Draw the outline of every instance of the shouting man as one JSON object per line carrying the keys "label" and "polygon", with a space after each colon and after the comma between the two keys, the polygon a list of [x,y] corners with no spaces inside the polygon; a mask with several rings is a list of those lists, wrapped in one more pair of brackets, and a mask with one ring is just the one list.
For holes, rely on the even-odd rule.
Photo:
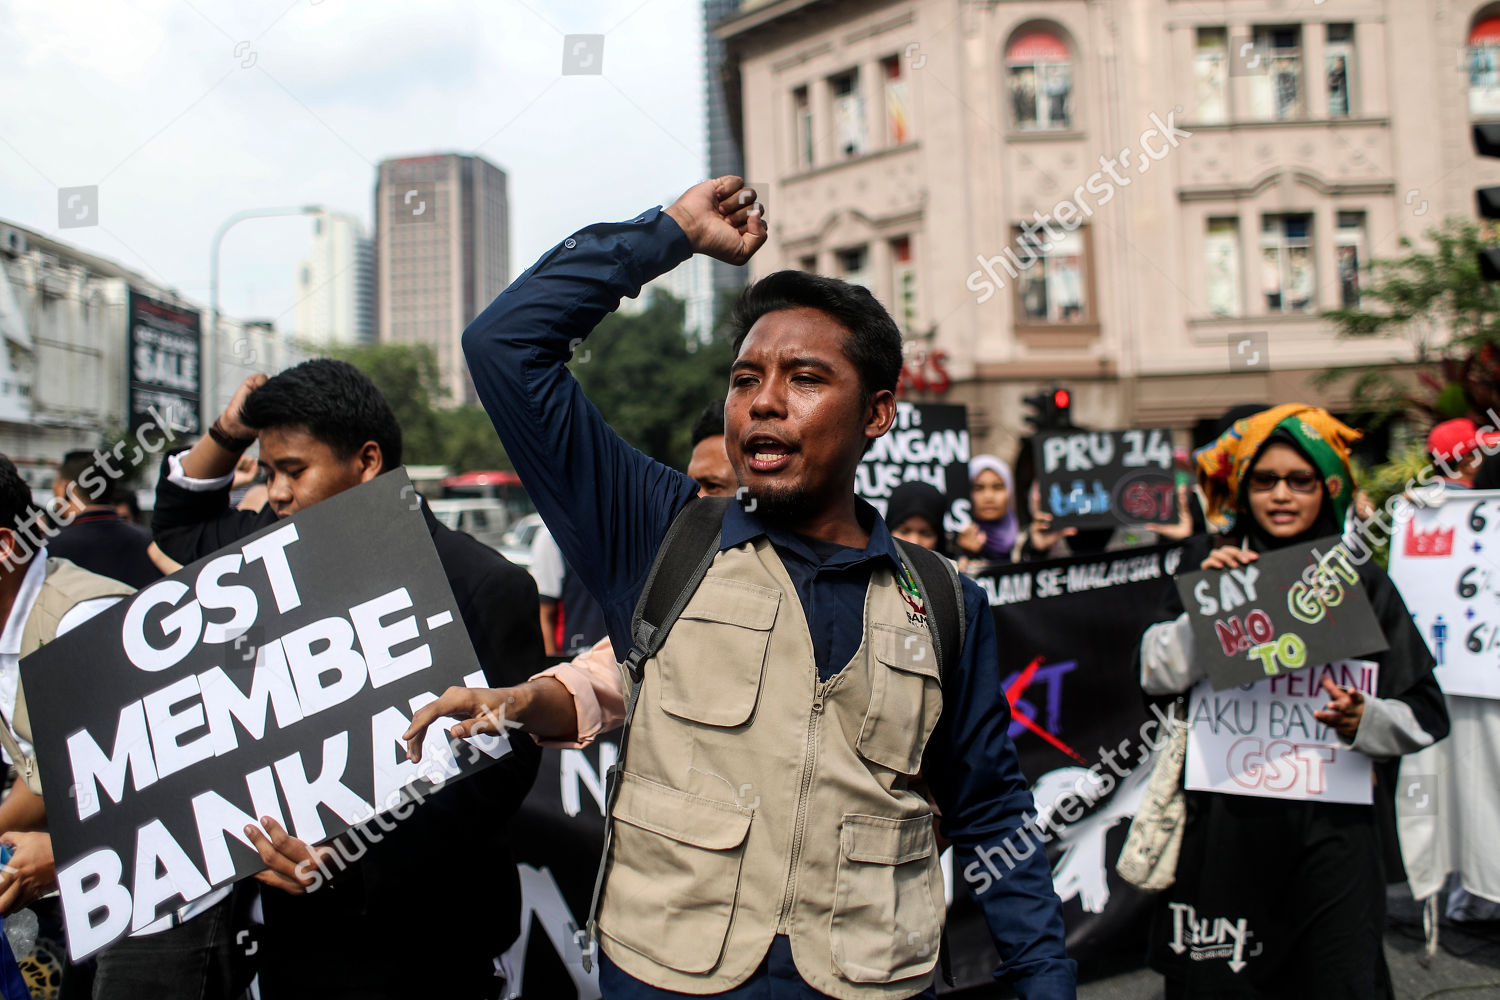
{"label": "shouting man", "polygon": [[[966,579],[961,591],[966,640],[940,671],[914,574],[875,510],[853,494],[854,472],[866,448],[893,425],[902,337],[889,315],[864,288],[799,272],[779,272],[750,287],[736,308],[724,441],[741,502],[725,507],[711,564],[658,653],[639,664],[642,679],[617,778],[596,931],[603,949],[599,982],[607,1000],[699,995],[745,998],[901,998],[932,995],[945,897],[925,779],[961,870],[1025,826],[1032,801],[1007,732],[1010,716],[999,678],[993,622],[982,590]],[[697,492],[696,482],[626,446],[589,403],[566,367],[569,354],[624,297],[696,253],[743,265],[767,238],[762,209],[737,177],[693,186],[672,207],[574,233],[517,280],[464,333],[464,347],[477,390],[541,515],[604,609],[615,649],[632,649],[631,615],[669,526]],[[1036,849],[979,897],[1003,962],[996,972],[1028,1000],[1073,997],[1075,968],[1064,952],[1062,919],[1044,853]],[[489,707],[483,694],[452,690],[440,707],[476,716]],[[958,619],[952,579],[947,604]]]}

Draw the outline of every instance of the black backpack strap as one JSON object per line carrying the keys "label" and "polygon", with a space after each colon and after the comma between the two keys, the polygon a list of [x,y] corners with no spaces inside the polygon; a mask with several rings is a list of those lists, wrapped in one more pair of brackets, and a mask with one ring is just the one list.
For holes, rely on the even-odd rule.
{"label": "black backpack strap", "polygon": [[719,550],[722,518],[732,498],[694,498],[673,518],[653,563],[631,619],[631,648],[621,664],[631,678],[617,758],[606,773],[605,840],[586,924],[575,933],[585,973],[591,971],[597,938],[597,917],[612,844],[613,812],[627,755],[631,724],[642,686],[644,663],[657,654],[676,620],[702,581]]}
{"label": "black backpack strap", "polygon": [[[927,609],[928,630],[933,642],[941,678],[952,676],[950,670],[955,669],[966,640],[967,625],[961,581],[954,563],[939,554],[916,544],[896,539],[897,546],[907,567],[911,571]],[[952,971],[951,948],[947,923],[945,921],[939,946],[939,964],[943,980],[950,988],[957,985]]]}
{"label": "black backpack strap", "polygon": [[732,498],[699,497],[692,500],[679,512],[669,527],[649,573],[631,620],[631,648],[624,662],[637,686],[641,680],[642,664],[658,652],[675,622],[701,582],[718,551],[723,516]]}
{"label": "black backpack strap", "polygon": [[918,545],[897,539],[897,546],[921,593],[928,612],[928,627],[942,676],[947,677],[957,664],[966,640],[966,620],[961,582],[956,568],[951,561],[937,553]]}

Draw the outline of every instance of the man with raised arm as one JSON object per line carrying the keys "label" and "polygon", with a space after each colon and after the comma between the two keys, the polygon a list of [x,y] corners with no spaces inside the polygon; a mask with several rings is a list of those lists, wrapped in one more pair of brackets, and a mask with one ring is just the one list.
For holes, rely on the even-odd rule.
{"label": "man with raised arm", "polygon": [[[918,585],[878,514],[852,492],[855,470],[866,447],[892,426],[901,360],[901,335],[886,311],[863,288],[799,272],[779,272],[750,287],[735,310],[736,349],[725,407],[725,445],[742,500],[724,508],[716,555],[659,652],[645,662],[613,807],[597,930],[602,949],[599,984],[607,1000],[703,995],[743,998],[931,998],[944,908],[943,882],[928,801],[913,787],[925,778],[963,871],[981,850],[1021,843],[1032,801],[1007,732],[1010,715],[999,681],[993,623],[982,591],[966,579],[961,589],[966,641],[940,672]],[[763,212],[738,177],[696,184],[669,208],[576,232],[518,279],[463,334],[476,389],[558,546],[602,605],[616,650],[632,648],[631,614],[669,526],[697,492],[695,481],[632,450],[608,426],[565,367],[570,353],[617,304],[696,252],[741,265],[767,240]],[[1002,960],[996,973],[1028,1000],[1074,997],[1075,965],[1064,955],[1062,918],[1044,853],[1038,845],[979,897]],[[416,716],[408,736],[415,754],[424,727],[440,714],[474,716],[457,728],[482,731],[509,693],[454,690]]]}

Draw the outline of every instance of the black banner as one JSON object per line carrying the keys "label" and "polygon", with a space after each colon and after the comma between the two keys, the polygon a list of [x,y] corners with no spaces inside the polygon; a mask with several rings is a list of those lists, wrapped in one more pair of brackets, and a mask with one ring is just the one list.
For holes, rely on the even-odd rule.
{"label": "black banner", "polygon": [[1382,651],[1388,648],[1351,556],[1335,536],[1262,554],[1248,565],[1224,570],[1202,570],[1182,575],[1177,585],[1194,634],[1196,656],[1205,666],[1212,686],[1217,690],[1255,682],[1287,672]]}
{"label": "black banner", "polygon": [[855,489],[857,494],[871,503],[884,515],[891,492],[905,481],[918,480],[929,483],[945,495],[949,503],[943,530],[956,531],[970,523],[968,463],[971,456],[966,407],[962,405],[898,401],[896,421],[890,432],[875,441],[864,456],[856,474]]}
{"label": "black banner", "polygon": [[162,424],[191,435],[200,432],[201,368],[201,316],[199,312],[155,300],[131,290],[129,294],[127,347],[130,367],[127,404],[129,430],[134,431],[144,423]]}
{"label": "black banner", "polygon": [[1040,433],[1032,439],[1037,481],[1043,508],[1051,513],[1057,526],[1099,527],[1120,524],[1137,526],[1178,520],[1171,430],[1165,427],[1111,431],[1070,430]]}
{"label": "black banner", "polygon": [[[1159,723],[1141,692],[1134,654],[1145,628],[1157,618],[1180,562],[1182,548],[1174,544],[1082,557],[993,567],[977,580],[989,595],[997,631],[1001,678],[1014,717],[1010,731],[1044,823],[1055,888],[1063,904],[1069,954],[1087,968],[1139,963],[1145,951],[1145,931],[1153,897],[1123,882],[1113,869],[1149,774],[1149,756],[1158,739]],[[954,872],[955,893],[948,920],[955,975],[960,987],[988,984],[998,960],[978,906],[963,887],[981,892],[1005,872],[1003,860]],[[1011,853],[1023,855],[1027,847],[1018,840]]]}
{"label": "black banner", "polygon": [[399,470],[317,504],[144,589],[26,657],[20,667],[34,731],[71,953],[80,959],[216,888],[264,868],[242,829],[270,815],[301,840],[315,844],[388,810],[397,816],[442,783],[477,770],[510,751],[503,737],[479,737],[450,746],[443,723],[431,726],[420,765],[408,762],[400,738],[413,712],[452,685],[485,684],[412,487]]}

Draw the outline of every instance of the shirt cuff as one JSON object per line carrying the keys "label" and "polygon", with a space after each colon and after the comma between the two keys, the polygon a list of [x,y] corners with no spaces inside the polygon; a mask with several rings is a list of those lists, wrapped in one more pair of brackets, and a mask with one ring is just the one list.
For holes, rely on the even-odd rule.
{"label": "shirt cuff", "polygon": [[198,479],[187,476],[183,470],[180,454],[172,454],[167,457],[168,467],[168,482],[190,492],[209,492],[229,487],[233,480],[233,470],[220,477],[212,479]]}
{"label": "shirt cuff", "polygon": [[1409,705],[1397,699],[1366,698],[1362,715],[1352,743],[1346,744],[1350,749],[1378,759],[1395,757],[1422,749],[1435,742],[1417,721]]}
{"label": "shirt cuff", "polygon": [[577,740],[572,742],[540,739],[532,735],[541,747],[565,749],[580,749],[588,745],[602,732],[617,728],[624,718],[623,683],[609,640],[605,637],[585,654],[536,674],[533,679],[549,676],[562,684],[573,697],[577,719]]}

